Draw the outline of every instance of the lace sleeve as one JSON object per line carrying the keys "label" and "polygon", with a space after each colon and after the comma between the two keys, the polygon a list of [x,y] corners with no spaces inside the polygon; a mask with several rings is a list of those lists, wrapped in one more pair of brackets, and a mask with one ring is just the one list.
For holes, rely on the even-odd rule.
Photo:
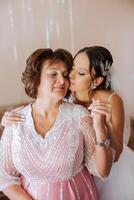
{"label": "lace sleeve", "polygon": [[95,163],[94,155],[95,151],[95,129],[94,131],[93,126],[92,117],[91,119],[90,115],[88,115],[83,117],[82,117],[80,121],[81,130],[82,130],[84,137],[84,164],[87,168],[90,173],[96,176],[100,176],[97,170]]}
{"label": "lace sleeve", "polygon": [[0,191],[4,190],[7,187],[14,184],[20,184],[19,176],[20,176],[19,172],[16,169],[13,162],[12,155],[11,144],[12,146],[12,132],[11,127],[7,127],[3,132],[3,134],[0,143]]}

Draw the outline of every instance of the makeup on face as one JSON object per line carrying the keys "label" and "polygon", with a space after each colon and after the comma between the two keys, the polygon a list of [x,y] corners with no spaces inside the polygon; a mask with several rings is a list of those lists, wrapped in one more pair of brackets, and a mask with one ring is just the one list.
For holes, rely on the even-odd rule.
{"label": "makeup on face", "polygon": [[69,72],[66,66],[63,62],[59,62],[51,63],[51,65],[49,61],[48,61],[44,63],[42,69],[40,81],[39,89],[38,91],[44,95],[49,97],[54,95],[55,93],[56,97],[58,94],[64,98],[65,94],[66,95],[69,85]]}
{"label": "makeup on face", "polygon": [[89,90],[89,86],[91,82],[91,76],[89,68],[89,60],[86,54],[85,53],[81,53],[77,55],[74,60],[74,65],[71,72],[69,76],[70,78],[70,89],[73,93],[74,90],[75,92],[79,91],[83,92],[81,91]]}

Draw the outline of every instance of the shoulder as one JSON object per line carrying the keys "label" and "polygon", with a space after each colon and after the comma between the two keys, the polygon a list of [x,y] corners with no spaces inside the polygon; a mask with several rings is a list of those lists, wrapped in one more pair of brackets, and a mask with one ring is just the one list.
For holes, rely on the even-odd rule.
{"label": "shoulder", "polygon": [[96,91],[95,95],[92,97],[96,99],[98,98],[101,99],[105,101],[109,101],[111,105],[112,109],[112,113],[114,113],[119,116],[120,115],[124,115],[124,106],[122,98],[114,91],[108,90],[98,90],[100,91]]}
{"label": "shoulder", "polygon": [[23,106],[19,107],[18,107],[11,111],[11,112],[15,112],[20,114],[25,115],[29,112],[30,109],[31,111],[31,107],[32,103],[31,103],[27,104],[28,105],[21,107]]}
{"label": "shoulder", "polygon": [[74,116],[74,115],[78,117],[83,117],[87,115],[89,116],[90,114],[88,110],[84,107],[78,104],[71,103],[65,102],[63,102],[64,109],[66,109],[66,113],[68,113],[68,112],[72,115],[70,116]]}
{"label": "shoulder", "polygon": [[115,94],[111,96],[110,101],[112,109],[112,112],[114,116],[114,118],[121,117],[121,115],[124,119],[124,106],[122,98],[117,94],[115,92]]}
{"label": "shoulder", "polygon": [[121,99],[120,95],[113,91],[102,91],[103,96],[102,94],[102,96],[104,100],[105,102],[105,100],[110,102],[112,109],[112,114],[114,118],[119,118],[117,117],[122,116],[123,118],[124,114],[124,106],[122,98]]}
{"label": "shoulder", "polygon": [[12,129],[13,130],[17,130],[17,132],[19,127],[19,129],[23,128],[31,123],[31,118],[32,106],[31,108],[32,104],[33,103],[29,103],[29,104],[21,108],[21,107],[16,108],[15,110],[12,110],[12,112],[15,112],[21,115],[25,116],[25,118],[24,122],[16,123],[10,125],[10,126]]}
{"label": "shoulder", "polygon": [[108,91],[104,93],[105,100],[108,100],[111,104],[112,107],[123,107],[123,101],[121,97],[119,96],[120,95],[113,91]]}
{"label": "shoulder", "polygon": [[121,97],[117,94],[115,94],[111,96],[110,101],[112,108],[116,108],[114,109],[119,110],[121,108],[123,110],[124,110],[123,101]]}
{"label": "shoulder", "polygon": [[99,98],[103,100],[107,100],[112,103],[113,101],[122,102],[122,99],[117,92],[109,90],[98,90],[100,91],[96,91],[95,96],[94,94],[93,98]]}

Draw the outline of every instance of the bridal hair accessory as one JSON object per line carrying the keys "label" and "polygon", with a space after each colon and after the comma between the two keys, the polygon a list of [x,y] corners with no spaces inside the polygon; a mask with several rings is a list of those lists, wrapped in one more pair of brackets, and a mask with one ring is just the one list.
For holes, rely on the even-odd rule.
{"label": "bridal hair accessory", "polygon": [[108,62],[108,61],[107,59],[105,63],[101,62],[100,64],[101,72],[104,77],[106,77],[106,88],[108,88],[108,87],[111,83],[111,77],[110,68],[112,64],[113,63]]}

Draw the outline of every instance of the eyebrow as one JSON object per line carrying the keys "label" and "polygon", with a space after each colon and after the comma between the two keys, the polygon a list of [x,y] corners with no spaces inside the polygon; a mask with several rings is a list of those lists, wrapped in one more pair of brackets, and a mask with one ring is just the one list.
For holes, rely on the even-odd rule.
{"label": "eyebrow", "polygon": [[[57,70],[55,71],[61,70],[55,67],[51,67],[53,68],[47,68],[47,70]],[[63,72],[69,72],[66,68]]]}

